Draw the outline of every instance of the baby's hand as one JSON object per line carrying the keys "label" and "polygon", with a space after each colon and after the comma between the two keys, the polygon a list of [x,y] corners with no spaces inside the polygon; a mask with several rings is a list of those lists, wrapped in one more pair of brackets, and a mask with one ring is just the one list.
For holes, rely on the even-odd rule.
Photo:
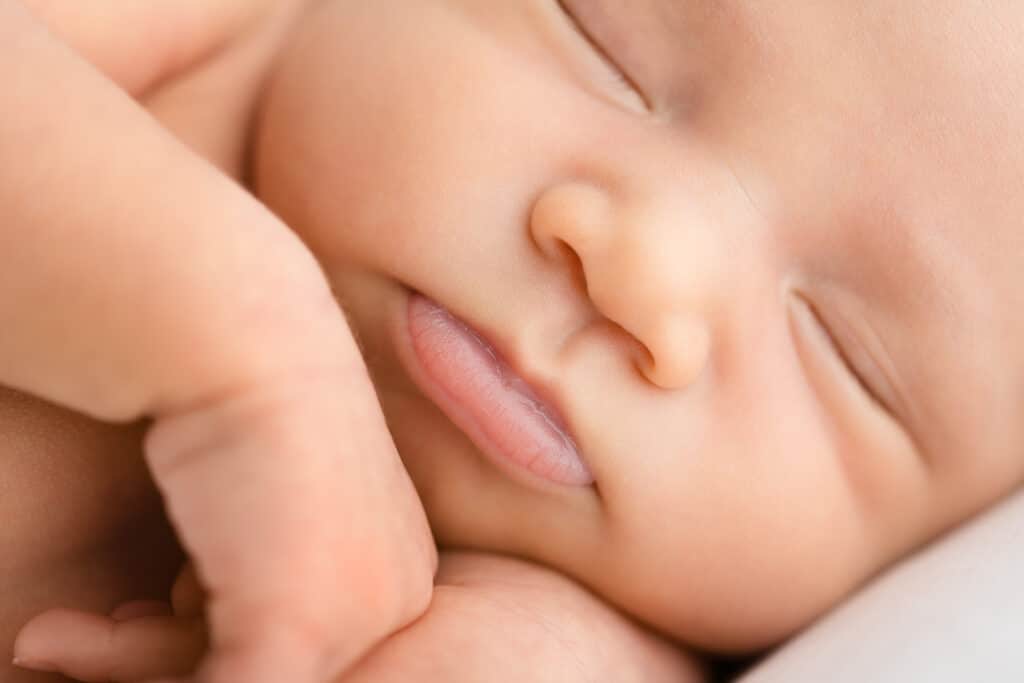
{"label": "baby's hand", "polygon": [[86,683],[131,683],[151,679],[184,676],[193,671],[208,649],[208,636],[204,616],[205,596],[192,567],[188,565],[181,573],[172,590],[171,603],[144,601],[125,603],[105,616],[64,609],[53,610],[33,619],[22,631],[15,648],[16,653],[26,648],[31,650],[33,658],[23,663],[16,658],[14,663],[40,671],[55,672]]}
{"label": "baby's hand", "polygon": [[[335,683],[406,683],[410,681],[443,681],[447,683],[503,682],[564,683],[611,681],[618,683],[697,683],[705,678],[697,660],[634,624],[571,581],[553,571],[516,560],[488,555],[459,553],[442,555],[433,601],[426,614],[408,628],[390,637]],[[133,683],[151,677],[176,675],[189,671],[202,654],[204,635],[198,613],[202,599],[187,578],[175,587],[173,615],[160,605],[138,604],[125,606],[108,618],[71,613],[53,615],[51,635],[59,637],[48,653],[54,669],[85,682]]]}
{"label": "baby's hand", "polygon": [[[211,646],[198,675],[204,683],[317,683],[350,665],[378,641],[418,616],[428,603],[436,554],[422,507],[395,450],[359,351],[314,256],[290,230],[243,189],[180,144],[121,89],[51,37],[17,0],[0,0],[0,256],[0,383],[111,423],[151,420],[144,453],[172,521],[208,595],[205,611]],[[23,633],[16,653],[25,664],[45,665],[47,627],[63,625],[58,616]],[[111,3],[32,3],[80,10],[127,5],[173,11],[178,2]],[[192,0],[191,8],[213,12],[225,3]]]}

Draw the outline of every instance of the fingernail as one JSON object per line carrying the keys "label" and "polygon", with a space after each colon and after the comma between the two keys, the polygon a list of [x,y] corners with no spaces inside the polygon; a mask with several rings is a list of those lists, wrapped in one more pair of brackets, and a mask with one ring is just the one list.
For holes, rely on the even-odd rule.
{"label": "fingernail", "polygon": [[29,669],[41,672],[54,672],[58,671],[58,667],[48,662],[41,660],[37,660],[30,657],[19,656],[15,656],[12,661],[13,666],[25,669]]}

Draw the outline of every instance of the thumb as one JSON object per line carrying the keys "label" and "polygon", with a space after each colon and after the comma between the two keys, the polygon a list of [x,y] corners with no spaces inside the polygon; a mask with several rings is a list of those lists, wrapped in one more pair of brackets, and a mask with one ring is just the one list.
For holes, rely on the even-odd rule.
{"label": "thumb", "polygon": [[211,631],[211,653],[200,680],[221,683],[240,681],[320,681],[349,665],[382,638],[417,617],[426,608],[432,586],[435,551],[419,500],[394,448],[362,362],[348,366],[330,366],[269,381],[186,413],[159,418],[146,439],[146,454],[173,521],[192,560],[207,599],[206,611]]}

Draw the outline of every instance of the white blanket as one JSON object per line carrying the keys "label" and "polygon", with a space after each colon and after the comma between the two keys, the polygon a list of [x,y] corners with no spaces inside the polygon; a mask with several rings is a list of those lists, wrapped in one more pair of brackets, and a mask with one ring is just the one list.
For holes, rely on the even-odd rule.
{"label": "white blanket", "polygon": [[853,598],[742,677],[740,683],[962,683],[968,681],[1024,681],[1024,491],[983,516],[961,528],[881,576]]}

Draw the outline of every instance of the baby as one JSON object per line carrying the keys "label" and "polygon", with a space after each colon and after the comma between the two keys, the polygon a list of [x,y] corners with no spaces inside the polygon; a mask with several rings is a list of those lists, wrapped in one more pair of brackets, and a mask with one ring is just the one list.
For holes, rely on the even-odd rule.
{"label": "baby", "polygon": [[1024,188],[1024,54],[1020,49],[1024,10],[1009,1],[978,8],[952,0],[920,4],[570,0],[381,0],[377,2],[326,0],[301,23],[268,84],[253,145],[253,190],[307,242],[322,264],[362,344],[387,421],[442,547],[511,555],[553,568],[674,642],[717,653],[752,652],[779,642],[831,607],[877,572],[1015,489],[1024,476],[1024,285]]}
{"label": "baby", "polygon": [[1019,48],[1024,11],[1011,2],[983,13],[955,0],[934,5],[772,3],[579,0],[504,3],[451,0],[440,2],[326,2],[301,31],[270,89],[256,146],[258,192],[318,253],[360,337],[391,429],[442,546],[473,547],[521,556],[557,568],[661,632],[705,649],[740,651],[765,647],[797,629],[877,571],[1012,490],[1024,474],[1023,408],[1024,212],[1024,55]]}

